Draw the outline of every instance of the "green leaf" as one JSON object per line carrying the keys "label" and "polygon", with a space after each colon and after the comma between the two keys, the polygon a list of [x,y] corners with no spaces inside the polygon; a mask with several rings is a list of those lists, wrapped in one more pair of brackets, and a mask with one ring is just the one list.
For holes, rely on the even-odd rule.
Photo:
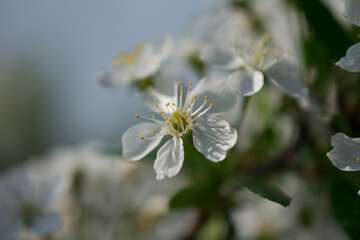
{"label": "green leaf", "polygon": [[332,54],[335,59],[337,59],[343,56],[348,48],[351,44],[351,41],[341,26],[334,18],[326,6],[319,0],[299,0],[298,2],[300,6],[303,10],[306,18],[309,24],[312,28],[316,37],[320,40],[323,45],[327,47],[328,51]]}
{"label": "green leaf", "polygon": [[290,202],[291,202],[291,198],[279,188],[269,183],[257,176],[245,175],[238,175],[231,180],[236,184],[241,187],[244,187],[248,189],[252,192],[271,201],[275,202],[285,207],[289,206]]}
{"label": "green leaf", "polygon": [[185,208],[196,205],[202,204],[208,202],[214,192],[212,189],[205,185],[195,184],[197,185],[191,185],[184,188],[177,193],[170,199],[169,206],[172,209],[180,209]]}
{"label": "green leaf", "polygon": [[342,172],[336,169],[332,176],[332,183],[330,189],[330,193],[331,201],[334,211],[336,217],[341,225],[347,233],[351,239],[360,239],[360,221],[359,223],[360,215],[360,198],[357,194],[357,192],[360,188],[360,175],[356,172]]}

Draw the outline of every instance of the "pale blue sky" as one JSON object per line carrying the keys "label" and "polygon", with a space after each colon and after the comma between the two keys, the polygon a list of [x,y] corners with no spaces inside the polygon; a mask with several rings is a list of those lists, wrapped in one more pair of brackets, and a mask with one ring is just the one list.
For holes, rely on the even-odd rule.
{"label": "pale blue sky", "polygon": [[121,48],[130,48],[138,42],[163,36],[168,34],[175,35],[200,11],[211,4],[215,0],[184,0],[180,1],[170,0],[110,0],[106,1],[84,0],[80,1],[68,0],[18,0],[14,1],[0,1],[0,62],[6,63],[9,59],[24,55],[29,55],[37,61],[39,67],[54,77],[47,79],[45,83],[51,93],[52,98],[45,119],[47,136],[51,142],[60,143],[69,143],[80,142],[90,138],[101,139],[108,141],[119,141],[122,132],[133,123],[133,115],[137,112],[146,111],[140,102],[140,97],[136,94],[129,93],[124,89],[113,89],[105,88],[97,83],[96,78],[99,68],[108,65],[115,52]]}

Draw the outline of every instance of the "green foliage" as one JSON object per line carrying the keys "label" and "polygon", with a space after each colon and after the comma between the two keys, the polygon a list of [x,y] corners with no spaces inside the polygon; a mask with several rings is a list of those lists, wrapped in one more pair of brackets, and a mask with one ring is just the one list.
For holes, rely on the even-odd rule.
{"label": "green foliage", "polygon": [[360,239],[360,221],[359,223],[360,215],[360,197],[356,194],[360,187],[360,175],[357,173],[351,173],[349,172],[345,174],[335,168],[334,173],[330,187],[330,194],[331,200],[335,215],[341,225],[351,238],[352,239]]}
{"label": "green foliage", "polygon": [[277,203],[285,207],[289,206],[291,201],[291,198],[279,188],[267,182],[260,177],[256,176],[248,175],[236,175],[232,180],[233,183],[240,187],[244,187],[248,189],[252,192],[260,196],[269,200]]}

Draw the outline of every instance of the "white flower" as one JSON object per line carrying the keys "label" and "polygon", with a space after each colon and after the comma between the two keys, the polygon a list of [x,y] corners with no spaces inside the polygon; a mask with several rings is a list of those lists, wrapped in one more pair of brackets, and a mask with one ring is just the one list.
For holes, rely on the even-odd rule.
{"label": "white flower", "polygon": [[[346,56],[341,58],[336,64],[336,65],[340,67],[344,70],[351,72],[360,72],[360,43],[357,43],[349,48],[346,53]],[[344,1],[345,7],[343,13],[344,16],[351,22],[357,26],[360,26],[360,1],[358,0],[346,0]]]}
{"label": "white flower", "polygon": [[264,83],[264,74],[270,79],[273,84],[281,89],[290,96],[296,98],[304,97],[307,93],[307,89],[303,85],[300,80],[297,72],[292,65],[287,62],[284,58],[285,54],[268,45],[268,36],[266,33],[257,44],[251,38],[248,42],[237,40],[234,45],[218,46],[206,45],[201,51],[201,59],[216,67],[228,70],[235,70],[228,78],[228,86],[235,92],[244,96],[249,96],[254,94],[260,90]]}
{"label": "white flower", "polygon": [[[331,139],[331,144],[334,148],[329,152],[327,154],[328,158],[330,159],[334,166],[344,171],[360,171],[360,138],[351,138],[342,133],[336,133]],[[357,194],[360,195],[360,189]]]}
{"label": "white flower", "polygon": [[170,37],[166,37],[160,44],[149,44],[141,43],[134,47],[134,49],[130,52],[121,51],[114,59],[112,63],[116,70],[113,72],[106,69],[100,69],[98,80],[105,85],[114,86],[119,86],[131,83],[136,83],[141,90],[153,84],[149,78],[153,76],[158,72],[160,67],[170,54],[173,47],[173,41]]}
{"label": "white flower", "polygon": [[327,153],[328,158],[330,159],[334,166],[342,170],[347,171],[356,171],[360,170],[360,138],[351,138],[342,133],[338,133],[333,136],[331,140],[331,145],[335,148]]}
{"label": "white flower", "polygon": [[[123,155],[126,159],[135,161],[142,158],[155,148],[166,135],[172,137],[158,151],[154,166],[159,180],[165,177],[173,177],[179,172],[183,164],[184,156],[183,142],[182,137],[186,134],[192,131],[194,145],[198,151],[205,155],[209,160],[216,162],[222,161],[226,156],[226,152],[235,145],[237,138],[237,132],[227,122],[216,115],[224,112],[230,109],[235,102],[235,97],[230,94],[224,94],[222,82],[211,79],[203,78],[194,89],[191,89],[192,85],[190,81],[187,92],[183,92],[182,83],[176,84],[175,97],[169,97],[154,91],[151,99],[145,99],[150,108],[160,114],[163,120],[157,120],[154,115],[150,118],[136,115],[137,118],[143,118],[152,121],[138,124],[132,127],[125,132],[122,137],[123,151]],[[212,89],[216,89],[220,93],[215,93]]]}
{"label": "white flower", "polygon": [[23,169],[15,169],[2,176],[0,180],[0,230],[0,240],[7,240],[14,239],[24,227],[30,229],[39,235],[44,236],[50,234],[59,228],[61,224],[59,215],[58,214],[46,211],[46,208],[49,204],[51,198],[50,196],[53,190],[53,186],[49,186],[49,188],[39,190],[30,180]]}

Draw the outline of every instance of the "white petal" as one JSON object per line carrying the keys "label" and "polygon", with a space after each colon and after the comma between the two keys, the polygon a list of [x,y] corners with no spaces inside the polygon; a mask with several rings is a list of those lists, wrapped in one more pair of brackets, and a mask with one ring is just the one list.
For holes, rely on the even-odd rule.
{"label": "white petal", "polygon": [[207,112],[208,115],[213,114],[218,114],[223,113],[230,110],[234,106],[236,102],[236,96],[230,93],[226,93],[227,89],[225,80],[218,79],[206,77],[206,78],[201,79],[191,92],[189,95],[189,100],[196,96],[196,101],[193,107],[194,110],[198,109],[205,99],[205,96],[208,96],[208,104],[213,103],[213,107]]}
{"label": "white petal", "polygon": [[233,52],[232,50],[225,47],[221,48],[217,46],[210,45],[206,45],[201,49],[200,56],[201,60],[202,60],[216,67],[227,69],[235,69],[243,65],[245,63],[244,62],[240,57],[235,55],[235,49]]}
{"label": "white petal", "polygon": [[175,43],[173,38],[169,36],[166,36],[163,41],[160,45],[158,52],[157,50],[156,58],[160,59],[160,61],[162,61],[166,59],[171,53],[174,47]]}
{"label": "white petal", "polygon": [[345,0],[345,8],[343,14],[346,18],[354,24],[358,26],[360,26],[360,1],[358,0]]}
{"label": "white petal", "polygon": [[42,236],[50,234],[57,230],[61,225],[61,221],[59,215],[54,213],[46,213],[48,214],[43,214],[36,217],[32,222],[30,228],[39,235]]}
{"label": "white petal", "polygon": [[300,80],[297,70],[290,64],[285,59],[278,62],[268,69],[266,71],[267,76],[269,77],[273,84],[283,90],[285,93],[294,98],[299,98],[307,96],[308,90],[304,86]]}
{"label": "white petal", "polygon": [[119,69],[119,70],[115,72],[111,72],[108,70],[104,68],[103,68],[99,70],[98,79],[99,82],[107,86],[120,86],[129,83],[131,80],[130,76],[127,72],[126,70]]}
{"label": "white petal", "polygon": [[[152,88],[149,88],[145,93],[143,96],[143,102],[151,111],[156,112],[162,111],[166,113],[170,113],[172,112],[171,108],[167,107],[166,106],[167,103],[176,103],[176,97],[173,95],[167,95],[163,94]],[[177,84],[172,84],[173,90],[175,85],[177,88]],[[156,104],[158,104],[159,108],[156,108]]]}
{"label": "white petal", "polygon": [[331,140],[331,145],[335,148],[327,153],[328,158],[330,159],[334,166],[342,170],[347,171],[355,171],[360,170],[360,162],[356,160],[360,157],[360,138],[351,138],[342,133],[338,133],[333,136]]}
{"label": "white petal", "polygon": [[[162,128],[160,125],[154,123],[145,123],[141,123],[133,126],[128,129],[122,136],[123,155],[125,159],[132,160],[139,160],[145,156],[155,148],[160,142],[164,135],[160,134],[155,134],[151,131],[155,130],[160,133]],[[155,138],[149,139],[145,139],[153,136]],[[145,138],[144,140],[139,139],[143,136]]]}
{"label": "white petal", "polygon": [[154,163],[154,169],[156,170],[157,176],[156,178],[159,180],[163,179],[165,177],[172,177],[176,175],[180,170],[183,164],[184,158],[184,154],[183,143],[181,138],[174,137],[166,142],[159,150],[157,154],[157,157]]}
{"label": "white petal", "polygon": [[228,84],[231,90],[232,90],[238,94],[244,96],[250,96],[254,94],[259,91],[262,87],[264,82],[263,81],[263,75],[261,72],[254,70],[249,69],[245,69],[243,70],[237,71],[231,74],[228,79]]}
{"label": "white petal", "polygon": [[13,240],[19,234],[23,227],[23,225],[19,218],[11,218],[8,216],[3,216],[1,217],[0,218],[0,239],[3,240]]}
{"label": "white petal", "polygon": [[173,48],[174,44],[173,39],[169,37],[165,37],[163,41],[158,44],[160,46],[150,45],[145,47],[145,48],[138,57],[136,64],[138,66],[133,74],[135,79],[143,79],[148,77],[156,73],[159,69],[161,65],[164,61],[170,54]]}
{"label": "white petal", "polygon": [[360,72],[360,43],[357,43],[349,48],[346,53],[346,56],[341,58],[335,65],[339,66],[340,67],[344,70],[351,72]]}
{"label": "white petal", "polygon": [[202,121],[194,124],[193,129],[193,138],[194,144],[197,150],[203,154],[210,160],[216,162],[222,161],[226,156],[226,151],[234,146],[237,140],[237,131],[233,128],[224,120],[219,117],[215,116],[211,116],[206,118]]}

